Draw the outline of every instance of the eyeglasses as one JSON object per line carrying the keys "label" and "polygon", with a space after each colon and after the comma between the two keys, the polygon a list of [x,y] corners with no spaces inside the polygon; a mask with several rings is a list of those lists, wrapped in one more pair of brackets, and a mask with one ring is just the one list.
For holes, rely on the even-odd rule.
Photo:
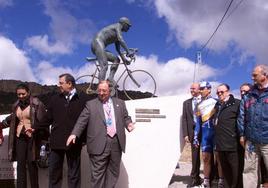
{"label": "eyeglasses", "polygon": [[227,92],[227,90],[225,91],[217,91],[216,93],[217,95],[221,94],[221,95],[225,93],[226,92]]}
{"label": "eyeglasses", "polygon": [[204,90],[208,88],[205,87],[200,87],[199,90]]}

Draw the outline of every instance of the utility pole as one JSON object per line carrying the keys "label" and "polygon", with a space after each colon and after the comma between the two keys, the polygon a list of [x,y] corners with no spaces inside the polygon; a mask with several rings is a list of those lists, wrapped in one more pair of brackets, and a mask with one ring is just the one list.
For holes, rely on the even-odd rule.
{"label": "utility pole", "polygon": [[196,82],[198,73],[199,72],[198,69],[199,67],[202,63],[202,58],[201,51],[197,51],[196,58],[196,60],[194,68],[194,77],[193,82]]}

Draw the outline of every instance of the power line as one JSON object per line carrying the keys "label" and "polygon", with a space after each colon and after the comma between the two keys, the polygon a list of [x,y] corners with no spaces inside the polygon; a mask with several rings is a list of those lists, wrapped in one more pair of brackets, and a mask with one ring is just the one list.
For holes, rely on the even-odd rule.
{"label": "power line", "polygon": [[[234,7],[230,12],[228,15],[227,14],[231,6],[233,2],[233,0],[231,0],[231,1],[228,6],[222,18],[217,27],[213,33],[207,41],[203,46],[200,51],[197,52],[197,57],[196,62],[194,68],[194,76],[193,80],[195,81],[197,79],[196,76],[196,72],[199,72],[196,69],[200,68],[197,66],[201,65],[202,61],[201,56],[202,58],[202,54],[201,53],[208,44],[213,38],[214,34],[215,35],[221,24],[225,22],[234,12],[242,3],[245,0],[240,0]],[[205,59],[207,57],[210,50],[209,49],[208,47],[207,52],[205,55]],[[227,18],[226,16],[227,15]]]}
{"label": "power line", "polygon": [[207,41],[203,46],[200,51],[204,51],[203,50],[207,45],[216,33],[223,21],[225,17],[233,2],[233,0],[231,0],[231,1],[228,6],[225,12],[218,25],[213,33]]}
{"label": "power line", "polygon": [[234,12],[241,4],[244,0],[240,0],[236,5],[230,12],[227,16],[223,21],[223,24]]}

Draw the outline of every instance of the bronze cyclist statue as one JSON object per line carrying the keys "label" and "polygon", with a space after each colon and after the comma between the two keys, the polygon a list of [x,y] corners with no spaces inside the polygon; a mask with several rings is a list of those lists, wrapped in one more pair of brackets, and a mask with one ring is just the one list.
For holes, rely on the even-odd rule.
{"label": "bronze cyclist statue", "polygon": [[[131,26],[130,20],[126,17],[121,17],[118,22],[107,26],[100,30],[96,35],[93,40],[91,44],[91,49],[93,54],[95,54],[100,67],[100,71],[98,76],[99,80],[99,81],[107,79],[106,78],[106,73],[108,69],[108,62],[112,62],[113,64],[110,69],[110,73],[108,79],[111,83],[114,83],[114,76],[118,68],[120,61],[119,56],[115,55],[107,50],[106,49],[107,46],[114,43],[115,45],[116,50],[124,63],[128,64],[131,62],[125,58],[129,56],[130,56],[129,50],[122,36],[122,32],[127,32]],[[120,50],[121,46],[124,50],[125,54]]]}

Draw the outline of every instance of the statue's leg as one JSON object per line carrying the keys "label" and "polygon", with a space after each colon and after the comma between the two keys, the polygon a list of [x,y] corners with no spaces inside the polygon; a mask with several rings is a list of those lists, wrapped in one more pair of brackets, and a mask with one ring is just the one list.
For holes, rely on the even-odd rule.
{"label": "statue's leg", "polygon": [[108,60],[109,61],[113,63],[111,66],[110,70],[110,74],[109,75],[108,80],[114,83],[115,83],[114,78],[116,72],[118,68],[120,61],[120,59],[116,56],[109,52],[106,52]]}
{"label": "statue's leg", "polygon": [[105,80],[106,76],[106,73],[108,69],[108,62],[106,53],[104,48],[100,45],[96,45],[94,46],[95,50],[94,48],[94,53],[96,56],[100,67],[100,71],[98,76],[99,80],[99,81],[104,80]]}

